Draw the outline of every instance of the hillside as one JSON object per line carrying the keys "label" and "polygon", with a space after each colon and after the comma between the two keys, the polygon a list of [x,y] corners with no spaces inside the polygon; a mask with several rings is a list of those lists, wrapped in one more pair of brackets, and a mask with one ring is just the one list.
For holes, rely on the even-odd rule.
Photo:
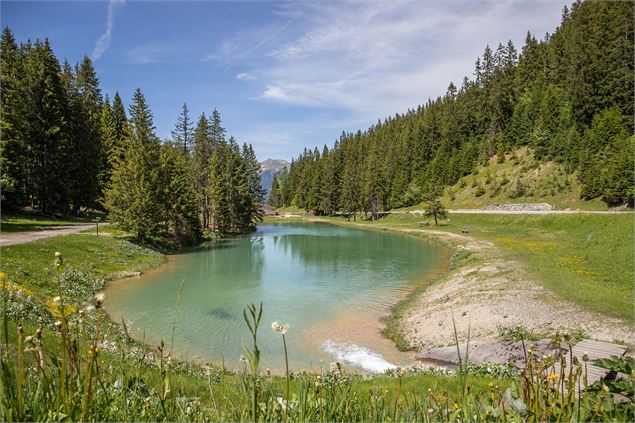
{"label": "hillside", "polygon": [[[588,201],[580,199],[581,191],[581,186],[576,173],[572,174],[567,173],[564,166],[553,161],[546,161],[542,162],[536,159],[532,151],[527,148],[522,148],[503,156],[504,160],[495,155],[488,163],[478,167],[470,174],[459,179],[457,183],[445,189],[441,198],[443,204],[455,209],[468,208],[481,208],[487,205],[513,203],[547,203],[561,210],[567,209],[602,210],[607,209],[607,205],[598,199]],[[415,207],[421,208],[421,204]]]}

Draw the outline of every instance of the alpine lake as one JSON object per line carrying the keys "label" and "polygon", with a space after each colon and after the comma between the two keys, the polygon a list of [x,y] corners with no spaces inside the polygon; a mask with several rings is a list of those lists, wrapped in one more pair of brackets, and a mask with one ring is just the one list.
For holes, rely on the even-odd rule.
{"label": "alpine lake", "polygon": [[358,229],[324,223],[275,222],[262,224],[250,235],[212,242],[190,252],[169,256],[163,265],[138,277],[111,282],[106,289],[105,308],[115,322],[125,321],[129,331],[136,339],[155,346],[164,340],[165,350],[181,358],[203,363],[210,362],[240,371],[244,344],[251,348],[251,337],[243,318],[243,311],[247,304],[263,304],[263,315],[258,334],[258,344],[261,351],[261,368],[280,373],[284,368],[284,352],[281,335],[272,330],[271,323],[275,321],[289,326],[286,336],[291,371],[327,369],[330,362],[337,361],[354,371],[380,372],[401,364],[409,364],[413,355],[398,351],[392,342],[382,335],[382,317],[390,314],[390,308],[413,290],[447,268],[449,256],[446,249],[418,237],[376,230]]}

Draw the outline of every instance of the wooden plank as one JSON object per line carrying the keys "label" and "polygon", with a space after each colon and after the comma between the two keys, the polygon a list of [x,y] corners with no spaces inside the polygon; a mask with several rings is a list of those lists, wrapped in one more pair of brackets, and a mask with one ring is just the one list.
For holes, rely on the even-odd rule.
{"label": "wooden plank", "polygon": [[[590,360],[586,364],[587,377],[589,385],[602,379],[609,371],[602,368],[591,364],[590,361],[595,359],[606,358],[613,356],[621,356],[625,354],[626,350],[625,346],[603,342],[590,340],[584,340],[572,347],[571,351],[566,351],[567,363],[567,367],[564,372],[568,373],[571,365],[569,358],[571,353],[575,357],[582,363],[585,352]],[[556,366],[556,373],[560,373],[560,367],[558,363]]]}

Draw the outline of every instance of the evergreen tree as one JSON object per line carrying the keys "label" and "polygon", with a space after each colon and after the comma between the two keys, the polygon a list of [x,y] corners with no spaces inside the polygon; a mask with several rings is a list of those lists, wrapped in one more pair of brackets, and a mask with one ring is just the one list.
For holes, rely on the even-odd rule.
{"label": "evergreen tree", "polygon": [[119,225],[125,230],[132,232],[135,238],[144,242],[162,234],[165,217],[162,191],[164,182],[161,176],[161,149],[159,139],[155,136],[152,116],[151,112],[140,89],[136,89],[133,99],[133,103],[130,107],[130,136],[125,160],[117,163],[112,178],[112,185],[106,192],[106,206],[111,220]]}
{"label": "evergreen tree", "polygon": [[209,229],[211,224],[210,213],[210,186],[211,158],[213,150],[211,142],[212,142],[209,130],[209,123],[207,118],[203,112],[200,117],[193,134],[194,148],[192,165],[198,204],[204,229]]}
{"label": "evergreen tree", "polygon": [[24,109],[23,103],[24,99],[20,94],[21,73],[23,75],[22,55],[9,28],[4,27],[0,40],[0,97],[2,101],[2,112],[0,116],[0,188],[2,203],[5,208],[16,208],[25,204],[28,198],[27,175],[27,143],[22,132],[20,110]]}
{"label": "evergreen tree", "polygon": [[[114,150],[120,151],[124,154],[127,149],[126,143],[129,139],[130,135],[130,131],[124,105],[118,92],[116,92],[113,101],[112,108],[113,120],[114,122],[117,146]],[[119,159],[125,159],[122,155]]]}
{"label": "evergreen tree", "polygon": [[100,184],[100,189],[103,193],[110,183],[112,174],[117,162],[124,156],[124,152],[119,150],[121,148],[118,144],[116,130],[112,109],[107,95],[102,105],[100,117],[101,153],[101,166],[99,178]]}
{"label": "evergreen tree", "polygon": [[27,152],[27,191],[31,196],[31,203],[44,213],[59,212],[67,212],[71,201],[70,190],[72,183],[69,173],[69,158],[72,152],[65,120],[67,108],[67,99],[60,75],[60,66],[47,39],[43,42],[38,41],[33,45],[23,45],[24,59],[24,72],[20,86],[21,107],[17,110],[20,114],[20,135],[25,141]]}
{"label": "evergreen tree", "polygon": [[80,65],[75,70],[75,86],[71,88],[73,100],[71,104],[71,116],[68,121],[73,122],[73,130],[71,135],[73,147],[73,159],[71,169],[73,205],[74,210],[77,215],[81,207],[94,206],[95,199],[99,196],[99,188],[98,177],[100,169],[101,136],[100,132],[101,122],[101,93],[98,80],[91,61],[86,55]]}
{"label": "evergreen tree", "polygon": [[191,149],[192,140],[193,124],[190,119],[189,114],[189,110],[186,103],[184,103],[182,109],[181,113],[178,118],[176,123],[175,128],[172,132],[172,138],[174,142],[182,148],[183,152],[187,155]]}
{"label": "evergreen tree", "polygon": [[166,143],[161,146],[162,194],[162,203],[164,207],[163,216],[165,231],[171,235],[179,244],[193,244],[200,238],[200,222],[193,182],[189,172],[189,159],[181,143]]}

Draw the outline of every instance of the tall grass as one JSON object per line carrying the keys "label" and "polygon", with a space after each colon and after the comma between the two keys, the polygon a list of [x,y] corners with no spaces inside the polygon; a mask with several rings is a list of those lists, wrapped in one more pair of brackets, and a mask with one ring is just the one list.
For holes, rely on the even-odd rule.
{"label": "tall grass", "polygon": [[[252,336],[252,344],[243,350],[247,356],[244,372],[236,374],[210,365],[202,366],[177,360],[165,351],[165,345],[151,348],[129,339],[123,329],[115,338],[101,310],[102,297],[97,297],[81,311],[68,313],[62,299],[57,303],[60,319],[54,329],[8,319],[0,361],[0,420],[7,421],[69,420],[74,421],[321,421],[444,421],[590,421],[607,420],[632,421],[635,416],[628,389],[633,380],[589,386],[586,377],[586,361],[571,360],[570,351],[559,348],[564,339],[555,338],[553,354],[540,358],[531,349],[527,353],[526,362],[516,380],[485,379],[488,384],[470,374],[469,354],[462,355],[459,373],[447,376],[421,375],[416,370],[403,368],[391,373],[370,379],[347,373],[341,364],[336,363],[320,373],[287,373],[285,378],[260,373],[259,365],[258,331],[262,316],[262,306],[249,305],[244,314],[246,324]],[[631,373],[635,365],[631,360],[614,360],[603,365]],[[61,286],[60,299],[66,294]]]}

